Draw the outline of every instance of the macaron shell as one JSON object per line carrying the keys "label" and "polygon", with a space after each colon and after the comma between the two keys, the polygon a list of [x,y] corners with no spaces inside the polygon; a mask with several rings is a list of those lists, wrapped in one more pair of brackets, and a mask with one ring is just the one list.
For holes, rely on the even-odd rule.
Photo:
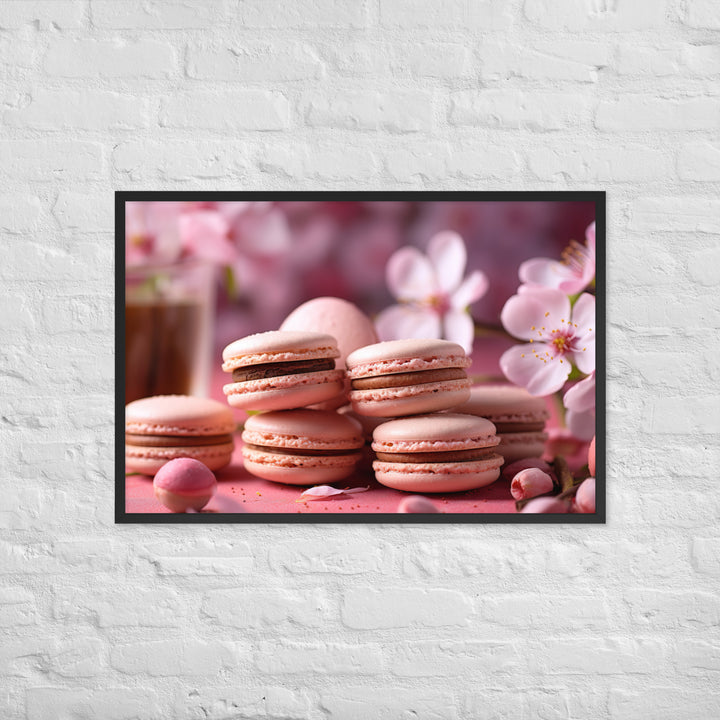
{"label": "macaron shell", "polygon": [[243,441],[250,444],[276,448],[307,450],[317,451],[356,450],[364,444],[362,429],[359,423],[353,419],[333,412],[305,409],[292,410],[262,413],[248,418],[242,436]]}
{"label": "macaron shell", "polygon": [[334,297],[320,297],[305,302],[290,313],[280,326],[281,331],[304,331],[313,330],[328,334],[336,339],[340,355],[336,360],[336,367],[345,369],[345,360],[350,353],[362,347],[377,343],[378,339],[373,323],[358,307],[346,300]]}
{"label": "macaron shell", "polygon": [[373,449],[379,452],[444,452],[496,446],[499,442],[495,432],[495,426],[488,420],[471,415],[452,413],[441,413],[396,419],[379,425],[374,432]]}
{"label": "macaron shell", "polygon": [[223,468],[230,464],[234,446],[233,442],[215,446],[156,447],[126,446],[125,453],[125,465],[128,470],[152,476],[171,459],[189,457],[200,461],[213,471]]}
{"label": "macaron shell", "polygon": [[146,397],[129,403],[125,408],[125,432],[136,434],[171,435],[220,435],[234,432],[237,425],[232,412],[226,405],[211,399],[180,395]]}
{"label": "macaron shell", "polygon": [[530,432],[526,433],[499,433],[500,443],[495,451],[504,457],[504,464],[511,463],[521,459],[538,458],[543,455],[547,438],[547,434],[543,432]]}
{"label": "macaron shell", "polygon": [[498,479],[503,458],[497,454],[483,460],[466,462],[430,463],[397,463],[374,461],[373,467],[377,481],[385,486],[406,492],[425,493],[460,492],[484,487],[493,483]]}
{"label": "macaron shell", "polygon": [[361,456],[360,452],[352,452],[345,455],[321,456],[291,455],[275,453],[271,451],[252,448],[246,446],[242,448],[245,469],[255,476],[274,482],[297,485],[313,485],[329,483],[342,479],[352,474]]}
{"label": "macaron shell", "polygon": [[354,411],[359,414],[374,417],[395,417],[428,413],[452,408],[464,402],[469,396],[469,389],[472,382],[468,379],[459,379],[410,386],[369,390],[353,390],[350,394],[350,400]]}
{"label": "macaron shell", "polygon": [[386,341],[361,348],[351,353],[346,360],[349,377],[354,378],[454,367],[461,368],[469,367],[471,362],[460,345],[448,341],[432,339],[406,339],[402,340]]}
{"label": "macaron shell", "polygon": [[453,409],[457,412],[473,414],[490,419],[496,424],[513,423],[523,424],[543,422],[549,418],[545,398],[532,396],[523,388],[512,385],[489,384],[473,386],[470,391],[470,399],[463,405]]}
{"label": "macaron shell", "polygon": [[300,408],[336,397],[343,389],[344,372],[340,370],[327,371],[289,375],[237,383],[226,384],[223,388],[228,404],[234,407],[252,410],[276,410]]}
{"label": "macaron shell", "polygon": [[260,364],[338,357],[339,353],[335,339],[326,333],[282,331],[271,331],[244,337],[228,345],[223,351],[223,370],[228,373],[237,368]]}

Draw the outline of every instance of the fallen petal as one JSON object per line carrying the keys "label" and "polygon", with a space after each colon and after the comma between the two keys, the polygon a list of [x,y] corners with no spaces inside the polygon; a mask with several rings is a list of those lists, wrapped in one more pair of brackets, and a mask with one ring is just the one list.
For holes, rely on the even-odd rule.
{"label": "fallen petal", "polygon": [[368,491],[370,486],[344,489],[339,489],[325,485],[322,486],[317,486],[306,489],[301,495],[301,499],[316,500],[337,495],[348,494],[353,494]]}
{"label": "fallen petal", "polygon": [[345,491],[326,485],[312,487],[307,489],[301,494],[301,498],[316,499],[320,499],[340,494],[341,494]]}

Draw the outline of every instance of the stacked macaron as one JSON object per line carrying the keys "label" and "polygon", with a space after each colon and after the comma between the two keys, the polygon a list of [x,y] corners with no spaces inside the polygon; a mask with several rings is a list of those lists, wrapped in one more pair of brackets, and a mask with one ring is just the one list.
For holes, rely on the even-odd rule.
{"label": "stacked macaron", "polygon": [[418,493],[456,492],[484,487],[498,479],[503,458],[494,451],[498,441],[493,424],[489,421],[472,415],[436,413],[398,419],[382,424],[375,430],[373,446],[377,459],[373,465],[377,480],[388,487]]}
{"label": "stacked macaron", "polygon": [[345,371],[345,357],[355,349],[378,340],[372,323],[356,306],[338,298],[317,298],[300,306],[287,317],[279,330],[251,335],[228,345],[223,352],[223,370],[232,373],[232,381],[224,387],[229,405],[258,413],[247,419],[242,436],[244,465],[249,472],[264,479],[288,484],[307,485],[337,481],[351,474],[356,469],[364,442],[362,427],[355,421],[334,411],[346,403],[349,387]]}
{"label": "stacked macaron", "polygon": [[236,425],[231,409],[218,402],[210,399],[179,395],[149,397],[130,402],[125,409],[125,462],[128,470],[153,476],[169,461],[178,458],[192,458],[203,463],[212,471],[229,465],[234,447],[233,435]]}
{"label": "stacked macaron", "polygon": [[242,434],[243,446],[242,451],[245,467],[251,473],[261,478],[277,482],[300,485],[324,484],[345,478],[352,473],[361,456],[360,451],[364,443],[362,428],[352,419],[333,412],[314,409],[297,409],[262,413],[248,417]]}
{"label": "stacked macaron", "polygon": [[232,383],[226,384],[223,389],[229,404],[235,407],[250,410],[274,410],[298,408],[331,399],[343,392],[344,371],[335,369],[335,358],[339,356],[336,340],[330,335],[314,332],[286,331],[271,331],[245,337],[230,344],[223,351],[223,370],[232,374]]}
{"label": "stacked macaron", "polygon": [[354,410],[359,414],[374,417],[395,417],[425,413],[451,408],[467,400],[471,383],[467,376],[466,369],[471,363],[461,346],[448,341],[433,339],[406,339],[382,342],[361,348],[351,353],[346,362],[351,383],[350,399]]}
{"label": "stacked macaron", "polygon": [[358,415],[376,418],[394,418],[374,428],[372,447],[376,454],[373,467],[377,481],[391,488],[417,493],[458,492],[483,487],[495,481],[499,476],[502,459],[493,449],[499,442],[492,422],[473,416],[443,412],[469,399],[471,382],[465,373],[470,361],[462,347],[449,341],[423,338],[387,341],[362,348],[348,355],[347,364],[351,385],[350,398],[353,409]]}
{"label": "stacked macaron", "polygon": [[544,451],[547,435],[544,430],[549,414],[544,398],[532,396],[523,388],[512,385],[473,385],[471,395],[467,402],[455,408],[454,412],[468,413],[488,419],[495,425],[500,442],[496,452],[502,455],[506,464],[522,459],[540,457]]}

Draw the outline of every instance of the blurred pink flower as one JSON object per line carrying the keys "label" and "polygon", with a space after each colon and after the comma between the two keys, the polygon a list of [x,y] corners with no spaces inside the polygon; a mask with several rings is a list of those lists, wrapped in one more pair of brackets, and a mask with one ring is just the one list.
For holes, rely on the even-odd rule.
{"label": "blurred pink flower", "polygon": [[594,513],[596,508],[596,483],[595,478],[589,477],[582,482],[578,488],[575,496],[574,507],[577,513]]}
{"label": "blurred pink flower", "polygon": [[223,265],[230,265],[235,259],[237,251],[229,236],[229,224],[222,214],[213,210],[195,210],[197,211],[182,213],[179,218],[179,231],[184,255],[200,258]]}
{"label": "blurred pink flower", "polygon": [[484,295],[489,284],[483,271],[474,271],[463,279],[467,258],[464,242],[457,233],[447,231],[436,234],[429,242],[427,256],[412,246],[401,248],[390,258],[386,270],[386,279],[391,292],[401,303],[383,310],[376,319],[376,329],[381,340],[408,338],[443,338],[460,344],[469,354],[472,350],[474,324],[467,307]]}
{"label": "blurred pink flower", "polygon": [[551,492],[554,486],[553,481],[549,474],[538,468],[526,468],[515,475],[511,482],[511,494],[515,500],[520,500],[532,498]]}
{"label": "blurred pink flower", "polygon": [[565,417],[566,424],[574,436],[585,441],[590,441],[595,434],[595,370],[592,373],[572,387],[564,394],[563,403],[567,410]]}
{"label": "blurred pink flower", "polygon": [[156,265],[175,262],[181,254],[181,243],[178,224],[178,219],[182,209],[182,204],[177,202],[127,202],[126,207],[125,222],[126,252],[126,267],[152,264]]}
{"label": "blurred pink flower", "polygon": [[547,287],[560,290],[568,295],[573,295],[582,291],[591,283],[595,275],[596,261],[595,254],[596,250],[595,241],[595,222],[586,228],[586,246],[574,241],[563,251],[561,261],[544,258],[534,258],[521,263],[518,273],[519,277],[522,282],[530,285]]}
{"label": "blurred pink flower", "polygon": [[557,456],[562,456],[566,458],[573,458],[579,453],[586,452],[587,442],[577,437],[569,427],[550,427],[545,429],[549,437],[546,441],[543,457],[551,460]]}
{"label": "blurred pink flower", "polygon": [[572,308],[568,297],[561,290],[523,285],[519,288],[517,294],[508,299],[501,313],[501,320],[506,330],[515,337],[528,340],[528,344],[515,346],[506,351],[500,359],[500,367],[510,381],[527,389],[534,396],[545,396],[560,390],[569,376],[573,362],[583,373],[591,373],[595,368],[595,297],[583,293]]}

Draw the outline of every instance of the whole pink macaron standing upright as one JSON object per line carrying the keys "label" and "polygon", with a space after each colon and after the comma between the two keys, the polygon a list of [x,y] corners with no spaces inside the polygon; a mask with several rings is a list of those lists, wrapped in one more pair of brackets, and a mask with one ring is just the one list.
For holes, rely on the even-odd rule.
{"label": "whole pink macaron standing upright", "polygon": [[461,346],[449,341],[434,339],[403,339],[383,342],[361,348],[348,355],[346,363],[351,384],[350,398],[353,410],[359,414],[377,417],[397,417],[434,412],[454,407],[468,400],[471,383],[465,369],[472,363]]}
{"label": "whole pink macaron standing upright", "polygon": [[364,443],[362,429],[354,420],[331,411],[306,409],[262,413],[248,417],[242,434],[243,444],[242,452],[246,470],[256,476],[270,481],[298,485],[324,484],[340,480],[352,474],[361,458],[360,450]]}
{"label": "whole pink macaron standing upright", "polygon": [[[359,348],[376,343],[378,339],[373,323],[357,306],[346,300],[335,297],[318,297],[305,302],[292,311],[281,324],[280,331],[309,331],[325,333],[336,339],[339,352],[335,367],[344,371],[347,355]],[[322,409],[335,409],[346,403],[349,391],[349,380],[346,379],[344,392],[335,397],[318,405]]]}
{"label": "whole pink macaron standing upright", "polygon": [[153,482],[155,496],[164,506],[176,513],[185,512],[190,509],[198,511],[207,505],[217,489],[217,482],[215,476],[207,466],[197,460],[190,458],[179,458],[167,462],[155,475]]}
{"label": "whole pink macaron standing upright", "polygon": [[128,470],[152,476],[169,461],[178,458],[193,458],[203,463],[212,470],[221,469],[230,463],[234,448],[233,433],[237,426],[232,411],[226,405],[211,399],[180,395],[148,397],[131,402],[125,407],[125,463]]}
{"label": "whole pink macaron standing upright", "polygon": [[374,432],[373,448],[377,458],[373,465],[377,481],[391,488],[414,493],[458,492],[484,487],[498,479],[503,458],[494,451],[499,441],[492,422],[475,416],[450,413],[437,413],[402,418],[382,424]]}
{"label": "whole pink macaron standing upright", "polygon": [[232,382],[225,385],[223,390],[230,405],[247,410],[265,411],[298,408],[334,398],[343,392],[345,371],[335,369],[335,358],[340,355],[334,337],[324,333],[312,332],[270,331],[247,336],[232,343],[224,349],[222,370],[232,374]]}

